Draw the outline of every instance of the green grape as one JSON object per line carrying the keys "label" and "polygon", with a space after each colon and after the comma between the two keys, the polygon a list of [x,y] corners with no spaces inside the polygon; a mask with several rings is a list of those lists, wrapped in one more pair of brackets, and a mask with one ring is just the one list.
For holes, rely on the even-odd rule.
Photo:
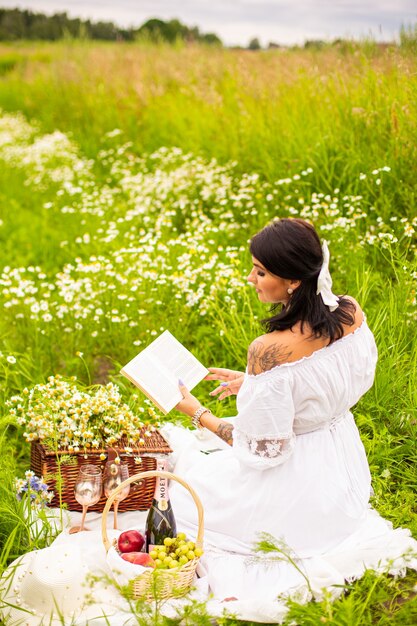
{"label": "green grape", "polygon": [[164,537],[163,544],[155,546],[155,547],[150,554],[155,562],[155,566],[160,569],[173,569],[177,567],[185,565],[188,562],[200,557],[203,553],[202,548],[196,548],[195,542],[187,540],[185,533],[181,532],[175,537]]}

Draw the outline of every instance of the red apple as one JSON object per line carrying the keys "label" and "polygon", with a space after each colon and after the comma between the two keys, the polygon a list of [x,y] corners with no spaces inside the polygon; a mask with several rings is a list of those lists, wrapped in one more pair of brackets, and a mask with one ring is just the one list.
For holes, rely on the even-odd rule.
{"label": "red apple", "polygon": [[145,544],[145,540],[143,535],[139,531],[132,529],[133,530],[128,530],[121,533],[118,539],[118,550],[122,553],[140,552]]}
{"label": "red apple", "polygon": [[130,552],[121,554],[121,557],[126,561],[136,564],[142,565],[143,567],[154,566],[154,562],[148,553],[140,552]]}

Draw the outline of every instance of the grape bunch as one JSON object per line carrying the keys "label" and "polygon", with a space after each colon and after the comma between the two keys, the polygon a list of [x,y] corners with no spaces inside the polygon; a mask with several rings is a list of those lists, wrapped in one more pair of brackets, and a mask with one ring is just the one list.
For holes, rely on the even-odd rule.
{"label": "grape bunch", "polygon": [[196,547],[194,542],[190,541],[187,541],[185,534],[180,532],[175,538],[165,537],[163,545],[156,545],[149,553],[150,557],[154,560],[155,568],[162,569],[171,569],[182,566],[192,560],[201,556],[203,552],[200,548]]}

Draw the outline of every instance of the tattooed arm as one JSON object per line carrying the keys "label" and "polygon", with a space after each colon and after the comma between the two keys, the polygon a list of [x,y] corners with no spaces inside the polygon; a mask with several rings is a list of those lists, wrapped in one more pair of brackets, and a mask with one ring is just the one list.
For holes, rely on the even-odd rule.
{"label": "tattooed arm", "polygon": [[[271,369],[276,366],[288,361],[293,353],[289,346],[281,343],[271,343],[264,338],[260,337],[252,342],[248,351],[248,374],[258,374]],[[200,424],[215,434],[229,445],[233,446],[233,425],[225,421],[214,416],[211,412],[207,411],[200,416]],[[181,384],[180,389],[183,395],[183,399],[175,408],[190,417],[202,406],[199,401]]]}
{"label": "tattooed arm", "polygon": [[[287,345],[275,342],[271,343],[270,337],[266,338],[261,337],[252,342],[248,351],[248,374],[258,374],[271,369],[276,366],[289,361],[293,353],[292,349]],[[210,430],[230,445],[233,445],[233,425],[217,418],[208,412],[202,414],[200,420],[202,425]]]}
{"label": "tattooed arm", "polygon": [[229,423],[223,422],[221,422],[218,426],[215,432],[215,434],[225,441],[227,444],[232,445],[233,443],[233,435],[232,437],[233,429],[233,425]]}
{"label": "tattooed arm", "polygon": [[218,418],[209,412],[206,412],[201,415],[200,422],[202,426],[203,426],[215,434],[229,445],[232,446],[233,444],[233,430],[234,428],[232,424],[222,419]]}
{"label": "tattooed arm", "polygon": [[289,361],[293,351],[287,346],[280,343],[267,344],[263,338],[258,338],[251,343],[248,352],[248,374],[258,374],[271,369],[276,366]]}

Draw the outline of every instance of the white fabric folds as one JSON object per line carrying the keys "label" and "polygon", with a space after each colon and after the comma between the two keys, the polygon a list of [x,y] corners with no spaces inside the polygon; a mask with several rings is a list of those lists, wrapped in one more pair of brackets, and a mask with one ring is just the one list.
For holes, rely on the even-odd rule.
{"label": "white fabric folds", "polygon": [[235,456],[244,465],[255,469],[263,470],[277,466],[285,462],[293,451],[295,440],[293,425],[295,412],[289,378],[285,376],[278,376],[265,387],[260,379],[256,379],[259,384],[252,384],[248,390],[247,384],[238,396],[237,403],[239,413],[234,422],[233,445]]}

